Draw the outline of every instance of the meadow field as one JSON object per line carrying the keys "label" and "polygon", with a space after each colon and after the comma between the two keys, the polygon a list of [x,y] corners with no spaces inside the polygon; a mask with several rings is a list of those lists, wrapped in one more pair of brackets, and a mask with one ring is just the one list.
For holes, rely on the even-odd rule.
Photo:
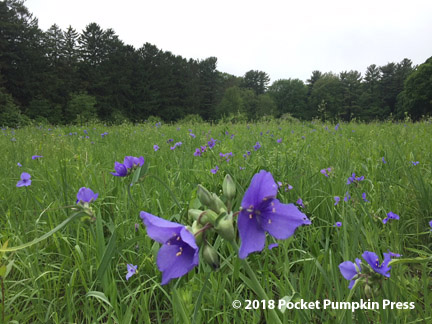
{"label": "meadow field", "polygon": [[[1,305],[0,321],[7,323],[396,323],[432,323],[432,125],[430,121],[415,123],[330,124],[272,121],[267,123],[234,124],[180,123],[176,124],[150,123],[135,125],[105,126],[101,124],[64,127],[35,126],[16,129],[1,129],[0,178]],[[154,241],[140,216],[144,212],[189,227],[193,222],[193,210],[208,210],[197,190],[199,184],[220,197],[228,216],[233,218],[234,238],[230,240],[209,225],[206,237],[211,253],[204,258],[202,247],[199,251],[199,263],[186,274],[162,285],[162,275],[157,265],[158,251],[167,245]],[[237,227],[242,201],[253,179],[262,169],[270,173],[278,187],[277,198],[281,204],[293,204],[310,222],[299,227],[288,239],[278,240],[267,232],[265,248],[240,260],[237,249],[242,244]],[[144,157],[143,165],[137,163],[123,176],[112,175],[120,172],[125,156]],[[99,195],[85,204],[77,194],[85,186]],[[232,177],[231,195],[223,184],[227,173]],[[380,259],[375,263],[367,261],[372,252]],[[348,268],[350,275],[340,269],[342,263]],[[278,308],[281,299],[287,307]]]}

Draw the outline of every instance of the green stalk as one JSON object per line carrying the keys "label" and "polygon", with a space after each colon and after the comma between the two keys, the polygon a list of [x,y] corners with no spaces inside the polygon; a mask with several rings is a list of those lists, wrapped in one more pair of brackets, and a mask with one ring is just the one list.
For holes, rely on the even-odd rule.
{"label": "green stalk", "polygon": [[[254,272],[247,261],[244,259],[240,259],[241,263],[250,279],[253,287],[251,287],[260,299],[268,301],[270,299],[269,298],[259,282]],[[275,308],[271,309],[267,308],[268,313],[270,318],[272,319],[270,323],[282,324],[281,320],[277,313]],[[239,249],[237,244],[235,241],[231,241],[231,245],[232,245],[237,254]]]}

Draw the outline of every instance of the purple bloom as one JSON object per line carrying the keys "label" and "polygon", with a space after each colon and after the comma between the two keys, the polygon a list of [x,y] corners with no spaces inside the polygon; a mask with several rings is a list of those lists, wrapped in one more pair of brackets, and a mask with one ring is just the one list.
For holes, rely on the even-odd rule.
{"label": "purple bloom", "polygon": [[162,244],[157,257],[157,264],[158,268],[162,273],[162,285],[166,284],[172,279],[181,277],[198,265],[199,261],[199,249],[195,241],[194,235],[187,230],[183,225],[160,218],[148,213],[141,211],[140,216],[147,229],[147,234],[154,240]]}
{"label": "purple bloom", "polygon": [[296,204],[302,207],[302,208],[306,208],[305,207],[301,198],[299,198],[296,202]]}
{"label": "purple bloom", "polygon": [[197,137],[196,136],[195,134],[191,133],[188,134],[193,138]]}
{"label": "purple bloom", "polygon": [[286,188],[285,186],[285,191],[289,191],[293,189],[293,186],[289,184],[287,184]]}
{"label": "purple bloom", "polygon": [[337,131],[339,127],[339,122],[335,127],[336,132]]}
{"label": "purple bloom", "polygon": [[241,209],[238,218],[238,227],[241,240],[241,245],[239,251],[239,257],[243,259],[253,252],[260,251],[264,248],[266,235],[267,232],[277,239],[286,239],[293,235],[298,226],[311,224],[311,221],[302,213],[298,209],[294,204],[284,204],[275,198],[277,193],[277,186],[270,172],[262,170],[257,174],[255,174],[251,181],[250,185],[246,191],[241,204]]}
{"label": "purple bloom", "polygon": [[101,133],[101,136],[102,138],[106,136],[107,134],[108,136],[108,132],[103,132],[105,133]]}
{"label": "purple bloom", "polygon": [[411,161],[411,163],[415,166],[419,164],[419,161],[414,162],[416,161]]}
{"label": "purple bloom", "polygon": [[154,147],[153,148],[155,152],[159,150],[161,148],[156,144],[152,146]]}
{"label": "purple bloom", "polygon": [[268,249],[271,250],[274,248],[278,247],[280,245],[277,243],[273,243],[268,245]]}
{"label": "purple bloom", "polygon": [[275,142],[280,143],[282,142],[282,138],[278,138],[280,139],[276,139],[278,140]]}
{"label": "purple bloom", "polygon": [[358,177],[356,177],[355,173],[352,173],[352,176],[348,178],[347,183],[348,185],[355,182],[359,182],[364,180],[364,176]]}
{"label": "purple bloom", "polygon": [[22,167],[22,165],[19,161],[17,164],[18,167]]}
{"label": "purple bloom", "polygon": [[30,186],[31,184],[31,175],[29,173],[23,172],[20,177],[22,179],[17,182],[16,187]]}
{"label": "purple bloom", "polygon": [[344,197],[344,201],[347,202],[351,199],[351,197],[349,193],[350,192],[346,192]]}
{"label": "purple bloom", "polygon": [[382,161],[385,165],[387,162],[384,157],[382,157]]}
{"label": "purple bloom", "polygon": [[135,274],[136,274],[137,269],[137,265],[129,264],[127,264],[127,269],[126,280],[130,280],[128,279]]}
{"label": "purple bloom", "polygon": [[342,226],[342,222],[337,222],[332,226],[337,227],[341,227]]}
{"label": "purple bloom", "polygon": [[208,141],[208,147],[211,149],[215,146],[216,142],[216,140],[212,138],[210,139],[212,140]]}
{"label": "purple bloom", "polygon": [[216,174],[218,172],[219,168],[217,165],[215,168],[210,170],[210,171],[212,174]]}
{"label": "purple bloom", "polygon": [[431,228],[431,232],[432,230],[432,219],[429,223],[429,224]]}
{"label": "purple bloom", "polygon": [[320,172],[327,177],[329,177],[330,173],[332,169],[330,167],[326,169],[321,169]]}
{"label": "purple bloom", "polygon": [[124,164],[128,170],[132,169],[136,167],[142,166],[144,164],[144,160],[143,156],[139,157],[139,158],[131,156],[125,156],[124,160]]}
{"label": "purple bloom", "polygon": [[193,155],[196,156],[201,156],[202,153],[200,148],[196,148],[196,149]]}
{"label": "purple bloom", "polygon": [[388,251],[388,252],[391,258],[392,257],[400,257],[403,255],[395,253],[394,253],[389,250]]}
{"label": "purple bloom", "polygon": [[257,151],[260,147],[261,149],[261,144],[259,142],[256,142],[255,146],[254,144],[254,150]]}
{"label": "purple bloom", "polygon": [[128,175],[128,171],[127,167],[123,164],[120,163],[116,161],[114,166],[115,172],[111,172],[112,175],[120,177],[124,177]]}
{"label": "purple bloom", "polygon": [[400,219],[399,215],[396,214],[390,211],[391,212],[387,213],[387,216],[384,220],[383,218],[383,223],[386,224],[390,219],[394,219],[398,220]]}
{"label": "purple bloom", "polygon": [[362,255],[363,259],[369,264],[374,271],[386,277],[390,277],[390,273],[388,272],[392,269],[388,265],[388,264],[391,260],[391,255],[388,253],[384,253],[384,259],[383,261],[380,265],[378,256],[374,253],[373,252],[365,251]]}
{"label": "purple bloom", "polygon": [[335,202],[334,204],[335,206],[339,204],[338,203],[340,202],[340,197],[339,196],[335,196],[334,198]]}
{"label": "purple bloom", "polygon": [[82,187],[81,187],[78,192],[77,195],[77,199],[76,203],[89,203],[97,199],[98,195],[98,193],[95,194],[90,188]]}
{"label": "purple bloom", "polygon": [[355,260],[355,265],[353,262],[349,261],[342,262],[339,266],[340,271],[344,278],[351,281],[350,282],[348,288],[351,289],[354,285],[357,278],[356,276],[361,272],[361,260],[357,258]]}
{"label": "purple bloom", "polygon": [[33,155],[32,158],[34,160],[44,157],[40,155]]}
{"label": "purple bloom", "polygon": [[366,194],[364,191],[362,194],[362,199],[366,202],[370,202],[370,201],[366,199]]}

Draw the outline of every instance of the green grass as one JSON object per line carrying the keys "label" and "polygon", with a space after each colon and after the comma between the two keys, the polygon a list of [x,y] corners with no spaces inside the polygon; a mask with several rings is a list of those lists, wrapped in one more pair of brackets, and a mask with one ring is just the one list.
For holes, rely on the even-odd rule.
{"label": "green grass", "polygon": [[[92,205],[95,221],[76,219],[45,240],[22,250],[2,254],[1,264],[6,265],[4,305],[5,322],[14,323],[243,323],[264,323],[269,315],[268,311],[235,309],[231,305],[234,300],[258,299],[250,279],[234,249],[220,238],[213,237],[222,265],[215,273],[203,262],[187,275],[164,286],[160,286],[161,276],[155,262],[159,245],[148,237],[138,214],[142,211],[191,226],[187,210],[196,203],[196,186],[201,184],[211,191],[222,195],[222,181],[228,172],[238,186],[233,210],[238,210],[243,194],[255,173],[262,169],[270,171],[276,180],[294,186],[291,191],[280,190],[278,198],[284,203],[294,203],[301,197],[313,225],[299,228],[291,239],[279,242],[279,247],[250,255],[247,260],[268,297],[275,300],[288,296],[294,301],[357,301],[367,298],[361,285],[350,291],[338,268],[341,262],[360,258],[364,251],[374,251],[381,257],[388,250],[402,254],[404,258],[430,258],[432,254],[432,233],[428,224],[432,219],[432,125],[428,123],[409,123],[341,124],[337,131],[334,125],[317,123],[289,124],[273,123],[211,125],[207,124],[173,125],[125,125],[113,127],[98,125],[79,127],[6,129],[1,131],[0,242],[11,247],[29,242],[47,233],[73,214],[78,188],[89,187],[100,195]],[[333,309],[287,310],[279,315],[284,323],[432,323],[432,262],[394,264],[390,279],[384,280],[374,301],[415,302],[415,309],[341,310]],[[114,161],[123,161],[125,155],[144,156],[148,168],[145,179],[127,190],[131,180],[112,176]],[[211,137],[217,140],[216,146],[199,157],[193,155],[196,148],[206,144]],[[22,171],[32,175],[32,186],[16,188]],[[125,281],[127,263],[138,265],[138,273]],[[347,178],[354,172],[366,179],[358,184],[347,185]],[[390,210],[401,218],[383,225],[382,220]],[[220,152],[233,152],[229,162],[219,156]],[[319,170],[332,167],[331,176],[325,177]],[[347,203],[342,200],[347,191],[352,197]],[[333,196],[340,196],[341,202],[335,207]],[[170,146],[181,141],[182,145],[171,151]],[[217,165],[220,169],[215,175],[209,171]],[[260,142],[262,148],[254,150],[255,142]],[[161,147],[156,153],[152,148],[155,143]],[[368,203],[362,200],[363,191],[367,194]],[[338,220],[344,224],[339,228],[333,226]],[[36,153],[44,158],[31,160]],[[277,242],[268,235],[267,243]],[[189,128],[195,134],[195,138],[189,135]],[[411,161],[420,161],[415,167]]]}

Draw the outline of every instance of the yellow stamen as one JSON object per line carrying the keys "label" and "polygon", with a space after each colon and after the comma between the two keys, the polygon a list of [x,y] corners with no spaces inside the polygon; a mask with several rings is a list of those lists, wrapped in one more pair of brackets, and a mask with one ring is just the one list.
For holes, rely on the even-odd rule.
{"label": "yellow stamen", "polygon": [[253,218],[253,214],[249,214],[249,218],[252,219]]}
{"label": "yellow stamen", "polygon": [[182,252],[183,250],[181,246],[179,249],[179,252],[176,253],[176,256],[178,256],[182,255]]}
{"label": "yellow stamen", "polygon": [[269,219],[268,222],[270,225],[272,223],[271,219]]}

